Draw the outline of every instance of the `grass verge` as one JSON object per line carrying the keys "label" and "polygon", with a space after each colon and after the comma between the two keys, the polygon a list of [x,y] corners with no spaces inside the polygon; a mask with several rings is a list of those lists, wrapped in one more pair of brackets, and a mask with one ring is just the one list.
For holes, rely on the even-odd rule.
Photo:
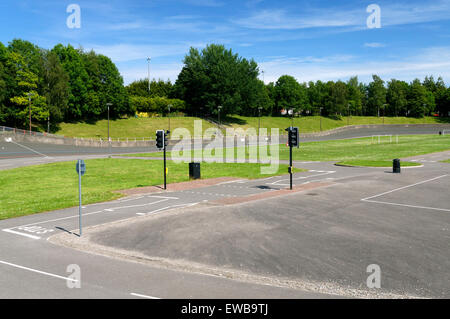
{"label": "grass verge", "polygon": [[[241,128],[245,130],[249,128],[254,128],[257,132],[258,124],[262,128],[280,128],[280,134],[285,134],[284,129],[292,124],[299,127],[301,133],[311,133],[329,130],[349,125],[380,124],[435,124],[450,123],[450,118],[442,118],[430,117],[420,118],[398,117],[377,117],[356,116],[354,117],[343,117],[338,120],[324,117],[314,116],[303,117],[291,119],[286,117],[260,117],[228,116],[221,120],[221,122],[225,128]],[[155,132],[157,130],[169,128],[169,117],[156,117],[154,118],[134,118],[110,120],[110,134],[113,139],[140,138],[154,138]],[[55,134],[71,137],[96,138],[107,138],[108,130],[108,120],[101,120],[93,123],[60,123],[60,130]],[[177,128],[187,128],[193,136],[194,129],[194,120],[201,120],[203,131],[216,125],[196,117],[170,117],[170,127],[172,131]]]}
{"label": "grass verge", "polygon": [[[349,161],[342,161],[335,164],[338,165],[345,166],[364,167],[392,167],[393,164],[392,161],[383,161],[361,160],[351,160]],[[404,167],[409,167],[420,166],[422,165],[418,163],[401,161],[401,166]]]}
{"label": "grass verge", "polygon": [[[395,138],[386,137],[382,137],[379,144],[378,139],[364,138],[301,143],[300,148],[294,148],[293,153],[294,160],[301,161],[391,161],[395,158],[402,158],[450,150],[450,136],[428,135],[412,135],[410,136],[398,136],[398,144]],[[282,144],[279,147],[279,159],[284,160],[289,160],[289,148]],[[148,157],[161,157],[163,153],[148,153],[144,154],[136,154],[127,156]],[[235,158],[243,158],[243,156],[238,156],[239,152],[235,148]],[[245,158],[249,157],[248,147],[245,151]],[[221,152],[223,150],[217,149],[214,155]],[[185,156],[186,151],[179,154]],[[239,148],[239,151],[244,152],[243,148]],[[264,148],[260,152],[267,152]],[[168,156],[173,155],[169,151]],[[192,156],[194,151],[190,150]]]}
{"label": "grass verge", "polygon": [[[32,166],[0,171],[0,220],[42,212],[78,206],[78,177],[75,170],[76,161]],[[163,168],[162,161],[126,159],[95,159],[85,161],[87,170],[82,179],[82,190],[83,204],[88,204],[112,200],[123,196],[113,191],[132,188],[163,184]],[[261,176],[259,164],[239,163],[222,164],[212,163],[204,163],[201,167],[201,174],[204,179],[220,177],[233,177],[250,179],[287,173],[287,165],[280,165],[278,172],[274,174]],[[168,183],[180,182],[189,180],[188,164],[175,164],[168,161]]]}

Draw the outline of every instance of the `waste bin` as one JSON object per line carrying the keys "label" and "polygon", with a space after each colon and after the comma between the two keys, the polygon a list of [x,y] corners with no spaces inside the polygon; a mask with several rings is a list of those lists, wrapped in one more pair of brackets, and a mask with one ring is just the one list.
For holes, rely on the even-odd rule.
{"label": "waste bin", "polygon": [[394,159],[393,162],[393,173],[401,173],[401,168],[400,159]]}
{"label": "waste bin", "polygon": [[201,176],[200,171],[200,163],[191,162],[190,164],[189,162],[189,175],[190,179],[200,179]]}

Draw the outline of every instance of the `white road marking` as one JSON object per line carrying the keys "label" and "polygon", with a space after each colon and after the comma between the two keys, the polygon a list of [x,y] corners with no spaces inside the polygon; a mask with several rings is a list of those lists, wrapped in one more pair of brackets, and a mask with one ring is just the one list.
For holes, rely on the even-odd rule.
{"label": "white road marking", "polygon": [[36,240],[41,239],[41,237],[36,236],[27,234],[25,233],[14,231],[10,229],[2,229],[2,231],[18,235],[30,238]]}
{"label": "white road marking", "polygon": [[78,281],[72,278],[69,278],[57,275],[42,271],[26,267],[11,263],[3,261],[0,260],[0,264],[2,264],[17,268],[33,272],[48,276],[73,282],[77,282]]}
{"label": "white road marking", "polygon": [[415,186],[429,182],[448,176],[448,174],[446,174],[441,176],[440,176],[427,180],[409,185],[402,187],[389,191],[379,194],[369,197],[360,200],[365,201],[378,197],[401,190]]}
{"label": "white road marking", "polygon": [[27,149],[33,152],[46,158],[53,158],[51,157],[50,157],[42,153],[36,151],[30,148],[13,141],[12,142],[12,138],[11,140],[6,141],[17,145]]}
{"label": "white road marking", "polygon": [[414,208],[424,209],[450,212],[450,209],[439,208],[431,207],[424,206],[412,205],[397,203],[388,202],[373,200],[371,199],[375,198],[401,190],[405,189],[419,185],[436,180],[443,178],[448,176],[448,174],[440,176],[431,179],[416,183],[402,187],[389,191],[376,195],[362,199],[361,200],[361,201],[380,204],[399,206]]}
{"label": "white road marking", "polygon": [[148,299],[161,299],[161,298],[150,296],[140,294],[134,293],[130,293],[130,295],[143,298]]}
{"label": "white road marking", "polygon": [[[20,235],[32,238],[33,237],[37,237],[32,239],[40,239],[40,237],[30,235],[26,236],[26,234],[10,230],[13,229],[25,227],[48,223],[58,221],[69,219],[77,218],[79,217],[78,213],[77,215],[74,215],[66,217],[53,219],[34,223],[24,225],[16,226],[6,230],[4,229],[2,230],[11,233],[17,233],[17,235]],[[162,198],[166,198],[163,200],[154,202],[143,205],[136,205],[139,206],[145,206],[154,204],[169,200],[170,199],[177,199],[179,198],[172,197],[152,196],[153,197]],[[106,212],[107,211],[112,211],[110,210],[105,210],[107,209],[99,211],[88,213],[83,214],[83,216],[88,216]],[[112,209],[119,209],[133,207],[135,206],[125,206],[123,207],[117,207]]]}
{"label": "white road marking", "polygon": [[[332,174],[337,172],[335,171],[326,171],[328,172],[313,175],[297,177],[298,178],[293,178],[293,180],[297,180],[306,179],[308,178],[320,176]],[[283,179],[276,181],[272,183],[266,183],[269,185],[287,185],[285,184],[281,184],[281,182],[285,181],[289,181],[289,179]]]}
{"label": "white road marking", "polygon": [[420,206],[411,205],[395,203],[379,201],[371,200],[363,200],[366,202],[373,203],[390,205],[407,207],[414,208],[424,209],[431,210],[443,211],[450,212],[450,209],[436,208],[432,207]]}
{"label": "white road marking", "polygon": [[189,207],[194,206],[200,203],[198,203],[198,202],[196,203],[187,204],[183,204],[173,205],[169,206],[154,210],[150,212],[146,213],[138,213],[135,215],[144,216],[151,214],[155,214],[155,213],[170,209],[170,208],[183,207]]}

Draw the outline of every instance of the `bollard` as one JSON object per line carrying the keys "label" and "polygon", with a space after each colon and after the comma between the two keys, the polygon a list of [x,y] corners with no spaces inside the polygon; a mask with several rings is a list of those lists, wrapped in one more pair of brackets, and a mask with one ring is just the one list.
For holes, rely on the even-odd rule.
{"label": "bollard", "polygon": [[400,159],[394,159],[393,162],[393,173],[401,173],[401,168]]}

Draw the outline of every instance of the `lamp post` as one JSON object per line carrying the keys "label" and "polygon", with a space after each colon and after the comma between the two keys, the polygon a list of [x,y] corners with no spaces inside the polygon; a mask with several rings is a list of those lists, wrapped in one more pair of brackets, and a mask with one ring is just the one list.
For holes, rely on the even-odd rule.
{"label": "lamp post", "polygon": [[171,107],[174,105],[170,104],[168,106],[168,129],[170,132],[170,117]]}
{"label": "lamp post", "polygon": [[31,134],[32,129],[31,126],[31,96],[33,96],[33,93],[28,93],[29,107],[29,126],[30,136]]}
{"label": "lamp post", "polygon": [[385,111],[387,104],[383,104],[383,126],[385,123]]}
{"label": "lamp post", "polygon": [[291,115],[291,127],[293,127],[293,118],[294,110],[293,109],[289,109],[288,112],[289,115]]}
{"label": "lamp post", "polygon": [[218,107],[218,116],[219,130],[221,125],[220,116],[220,112],[222,108],[222,107],[220,104]]}
{"label": "lamp post", "polygon": [[320,116],[319,114],[320,120],[320,131],[322,131],[322,111],[323,107],[318,108],[320,109]]}
{"label": "lamp post", "polygon": [[261,113],[262,107],[258,107],[258,116],[259,114],[258,119],[258,138],[260,135],[260,125]]}
{"label": "lamp post", "polygon": [[109,152],[111,156],[111,146],[110,129],[110,106],[112,106],[112,103],[106,103],[107,107],[108,119],[108,136],[109,148]]}
{"label": "lamp post", "polygon": [[262,72],[263,77],[263,81],[265,84],[265,71],[264,70],[260,71]]}
{"label": "lamp post", "polygon": [[148,64],[148,89],[150,95],[150,84],[151,86],[150,77],[150,65],[151,57],[149,57],[147,58]]}
{"label": "lamp post", "polygon": [[349,122],[350,112],[350,103],[348,103],[347,108],[347,126],[349,126]]}

